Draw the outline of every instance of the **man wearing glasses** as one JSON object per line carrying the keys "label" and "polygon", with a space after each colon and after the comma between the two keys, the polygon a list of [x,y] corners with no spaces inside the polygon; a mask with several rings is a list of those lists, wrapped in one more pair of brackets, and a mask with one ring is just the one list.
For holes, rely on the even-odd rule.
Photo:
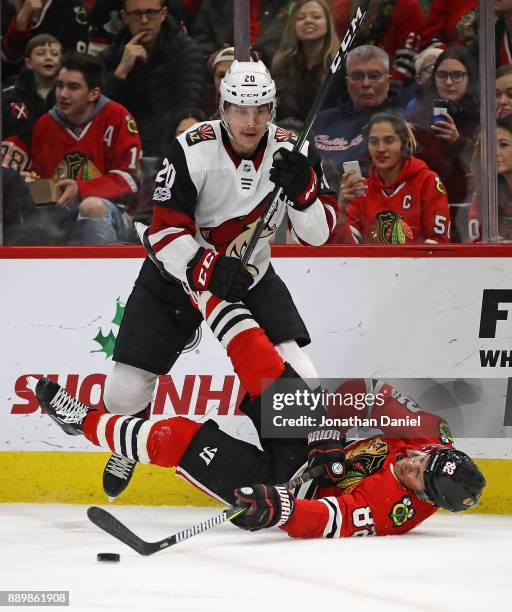
{"label": "man wearing glasses", "polygon": [[368,166],[367,154],[363,136],[363,128],[373,114],[386,110],[401,111],[401,97],[398,89],[390,86],[389,57],[385,51],[372,45],[361,45],[347,54],[346,73],[347,93],[342,96],[337,107],[320,112],[314,125],[315,143],[321,157],[331,160],[339,169],[344,161],[359,160],[363,168],[363,175]]}
{"label": "man wearing glasses", "polygon": [[162,0],[124,0],[124,7],[121,11],[121,17],[125,26],[111,45],[102,54],[108,71],[105,92],[111,98],[123,104],[134,116],[139,126],[144,156],[160,156],[170,135],[174,133],[176,118],[186,110],[200,105],[204,82],[202,56],[196,43],[188,35],[179,31],[176,23],[168,15]]}

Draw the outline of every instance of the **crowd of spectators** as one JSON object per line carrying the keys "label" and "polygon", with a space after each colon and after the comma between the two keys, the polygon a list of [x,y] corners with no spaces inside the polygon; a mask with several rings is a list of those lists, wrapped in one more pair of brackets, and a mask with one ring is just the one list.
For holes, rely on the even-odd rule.
{"label": "crowd of spectators", "polygon": [[[5,244],[109,244],[137,240],[130,221],[151,218],[152,181],[159,159],[172,139],[197,123],[218,117],[219,83],[234,59],[233,1],[227,0],[2,0],[2,149]],[[478,61],[478,0],[373,0],[364,23],[314,122],[311,138],[321,157],[331,187],[339,193],[341,212],[334,243],[412,244],[439,242],[473,242],[481,239],[479,202],[476,196],[480,131]],[[277,122],[292,131],[300,131],[359,3],[352,0],[249,0],[251,57],[263,60],[271,71],[277,90]],[[511,241],[512,180],[507,155],[512,133],[508,120],[512,115],[512,0],[496,0],[496,107],[498,120],[499,232],[501,241]],[[345,173],[344,163],[359,161],[359,175],[349,163]]]}

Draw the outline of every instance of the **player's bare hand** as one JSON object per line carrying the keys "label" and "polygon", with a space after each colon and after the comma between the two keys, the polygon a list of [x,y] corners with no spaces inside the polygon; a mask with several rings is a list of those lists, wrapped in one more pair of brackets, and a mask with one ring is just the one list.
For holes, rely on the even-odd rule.
{"label": "player's bare hand", "polygon": [[350,170],[341,177],[340,193],[344,201],[349,201],[355,198],[362,197],[367,194],[367,186],[365,180],[353,170]]}
{"label": "player's bare hand", "polygon": [[121,60],[114,74],[119,78],[126,78],[133,68],[137,60],[147,61],[148,56],[147,51],[142,44],[142,41],[146,34],[145,32],[141,32],[134,36],[125,46]]}
{"label": "player's bare hand", "polygon": [[454,143],[460,138],[460,134],[452,117],[448,114],[444,115],[445,119],[441,121],[437,121],[430,126],[436,136],[450,143]]}
{"label": "player's bare hand", "polygon": [[57,186],[62,189],[62,193],[60,197],[56,203],[57,206],[66,207],[70,206],[79,201],[80,195],[79,189],[76,181],[72,179],[64,179],[57,182]]}
{"label": "player's bare hand", "polygon": [[31,21],[37,21],[43,9],[43,0],[25,0],[16,17],[16,27],[21,30],[27,30],[31,25]]}

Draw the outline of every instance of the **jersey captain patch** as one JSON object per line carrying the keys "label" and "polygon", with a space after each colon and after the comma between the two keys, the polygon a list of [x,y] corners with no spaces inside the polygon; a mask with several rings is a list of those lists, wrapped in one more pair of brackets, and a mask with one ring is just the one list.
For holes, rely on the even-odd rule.
{"label": "jersey captain patch", "polygon": [[189,146],[192,146],[202,141],[215,140],[216,136],[215,132],[213,128],[210,124],[203,124],[198,128],[187,133],[186,136],[186,141]]}

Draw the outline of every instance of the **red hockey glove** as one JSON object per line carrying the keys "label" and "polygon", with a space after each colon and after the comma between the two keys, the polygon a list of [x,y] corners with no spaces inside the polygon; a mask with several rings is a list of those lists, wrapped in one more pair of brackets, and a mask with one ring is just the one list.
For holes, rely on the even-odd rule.
{"label": "red hockey glove", "polygon": [[245,487],[235,490],[236,504],[247,509],[246,511],[233,519],[232,522],[241,529],[252,531],[256,531],[265,528],[284,525],[292,515],[295,507],[295,501],[293,496],[284,486],[274,486],[259,484],[249,487]]}
{"label": "red hockey glove", "polygon": [[311,432],[308,435],[308,469],[310,470],[321,465],[324,469],[324,473],[314,479],[317,485],[325,487],[335,485],[341,481],[345,474],[345,456],[344,452],[345,438],[338,429],[325,429]]}
{"label": "red hockey glove", "polygon": [[317,195],[319,183],[316,173],[305,156],[300,153],[281,148],[274,155],[273,165],[270,171],[270,180],[283,189],[283,191],[292,204],[294,208],[303,210],[313,204]]}
{"label": "red hockey glove", "polygon": [[239,259],[221,255],[212,250],[206,249],[201,247],[188,265],[186,273],[189,286],[193,291],[209,291],[216,296],[229,302],[236,302],[242,299],[247,293],[253,281],[253,277],[247,270]]}

